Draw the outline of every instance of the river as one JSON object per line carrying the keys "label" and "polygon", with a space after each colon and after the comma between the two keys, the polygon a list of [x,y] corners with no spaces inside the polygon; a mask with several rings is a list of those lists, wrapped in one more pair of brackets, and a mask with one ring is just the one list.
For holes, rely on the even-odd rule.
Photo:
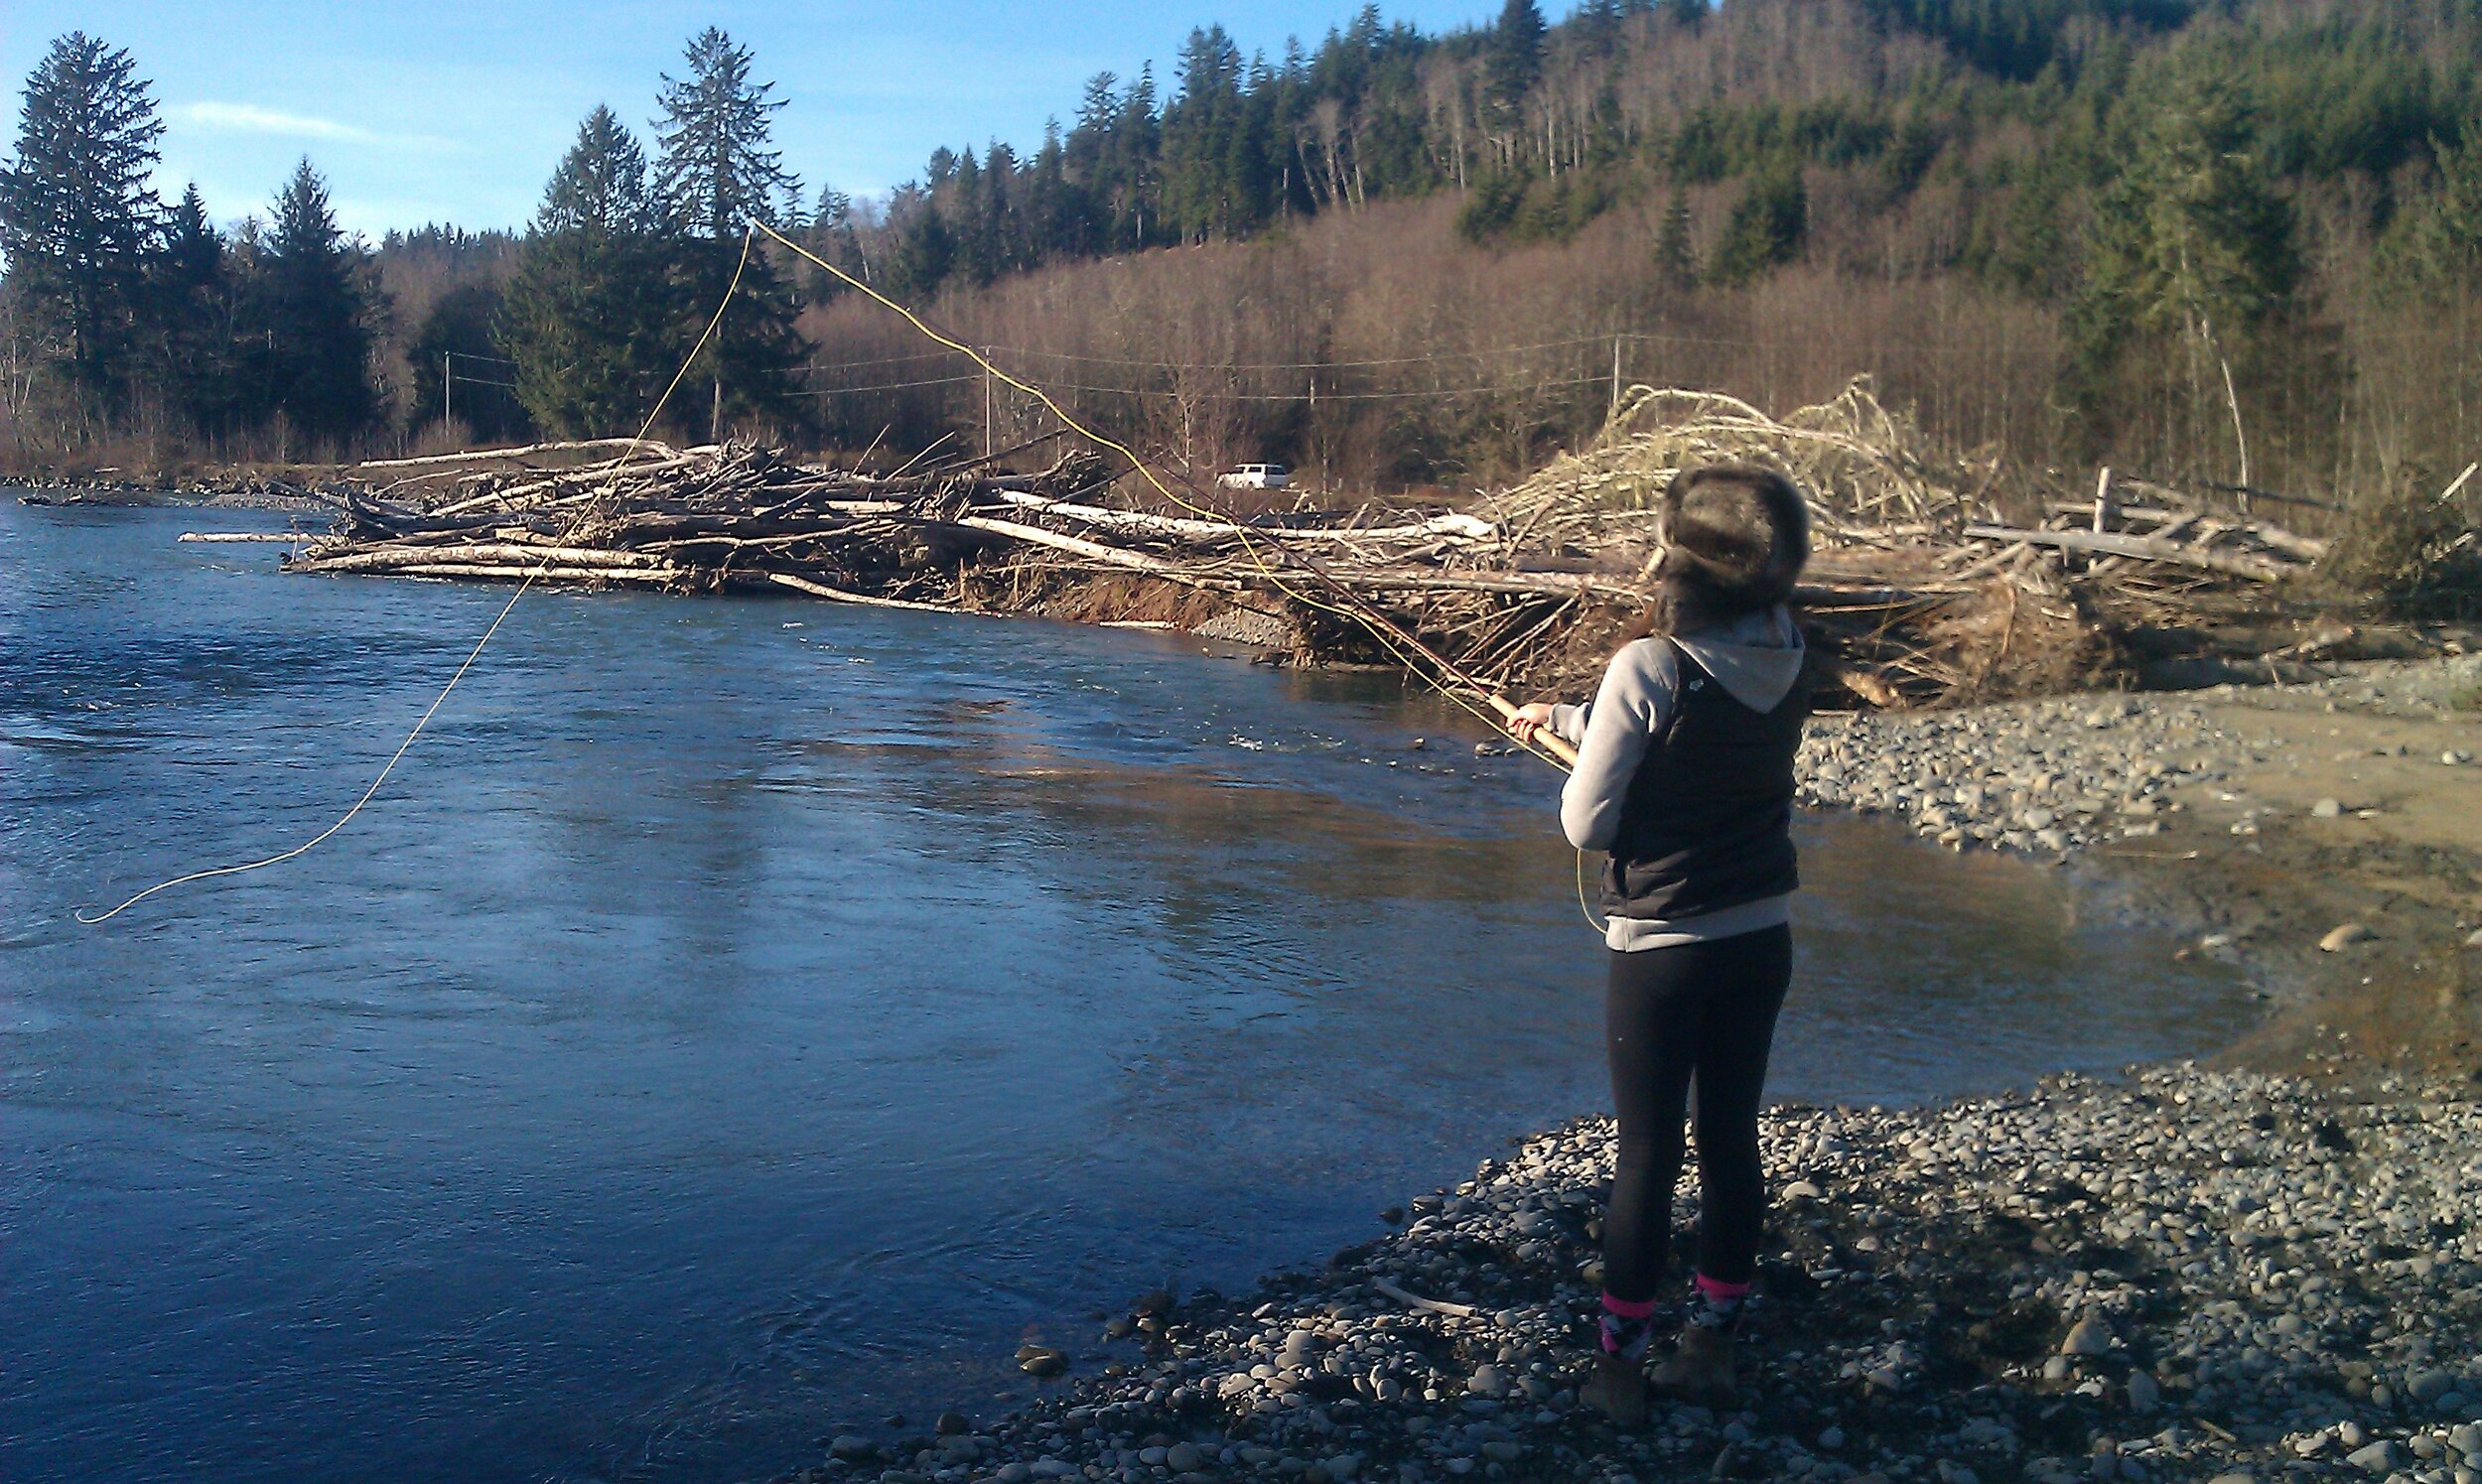
{"label": "river", "polygon": [[[301,861],[165,893],[96,928],[71,917],[176,873],[269,855],[322,830],[353,799],[506,598],[506,589],[278,575],[276,547],[176,544],[182,529],[281,529],[273,515],[19,505],[0,503],[0,1479],[56,1480],[717,1481],[814,1462],[824,1435],[953,1404],[987,1413],[1029,1393],[1010,1356],[1026,1335],[1088,1349],[1101,1311],[1159,1284],[1234,1286],[1376,1233],[1380,1208],[1463,1174],[1514,1136],[1603,1106],[1597,940],[1582,918],[1551,772],[1525,756],[1475,757],[1482,726],[1384,677],[1269,671],[1167,634],[772,602],[531,594],[367,812]],[[1799,976],[1779,1045],[1775,1092],[1800,1100],[1914,1101],[2214,1045],[2247,1020],[2244,991],[2018,862],[1941,854],[1863,820],[1805,819]]]}

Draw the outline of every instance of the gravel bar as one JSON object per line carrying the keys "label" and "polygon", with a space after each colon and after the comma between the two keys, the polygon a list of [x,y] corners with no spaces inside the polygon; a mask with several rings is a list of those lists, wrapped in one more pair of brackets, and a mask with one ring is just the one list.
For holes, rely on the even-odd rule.
{"label": "gravel bar", "polygon": [[[2098,844],[2160,834],[2164,816],[2187,807],[2184,791],[2226,783],[2239,768],[2268,761],[2277,743],[2211,721],[2205,703],[2242,697],[2266,709],[2319,709],[2467,721],[2482,680],[2482,655],[2445,660],[2357,666],[2336,679],[2300,685],[2164,694],[2091,696],[1942,712],[1824,715],[1814,720],[1798,764],[1801,803],[1888,816],[1953,849],[1985,847],[2058,859]],[[2234,824],[2235,834],[2255,833],[2252,820]]]}
{"label": "gravel bar", "polygon": [[1743,1412],[1664,1409],[1640,1435],[1621,1434],[1578,1405],[1598,1285],[1598,1218],[1610,1174],[1611,1126],[1593,1118],[1533,1138],[1456,1188],[1415,1200],[1386,1236],[1241,1297],[1150,1295],[1076,1355],[1030,1346],[1020,1359],[1034,1373],[1070,1369],[1025,1410],[982,1429],[953,1414],[923,1438],[836,1437],[829,1459],[789,1478],[953,1484],[1058,1479],[1177,1484],[1260,1478],[1301,1481],[1786,1479],[1954,1484],[2007,1480],[2396,1481],[2400,1484],[2482,1484],[2482,1108],[2472,1085],[2380,1080],[2367,1089],[2182,1064],[2133,1070],[2125,1082],[2065,1074],[2018,1093],[1902,1110],[1778,1106],[1764,1118],[1764,1155],[1779,1189],[1747,1351]]}

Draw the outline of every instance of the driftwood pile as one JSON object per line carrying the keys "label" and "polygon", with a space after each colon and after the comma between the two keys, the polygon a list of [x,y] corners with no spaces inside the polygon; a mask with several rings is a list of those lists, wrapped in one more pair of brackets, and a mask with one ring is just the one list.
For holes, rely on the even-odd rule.
{"label": "driftwood pile", "polygon": [[[359,468],[363,479],[331,490],[345,514],[338,532],[287,559],[287,570],[650,587],[684,594],[773,587],[855,604],[949,610],[980,608],[995,577],[1032,554],[1046,574],[1130,575],[1238,599],[1315,593],[1332,602],[1336,570],[1356,593],[1531,591],[1525,579],[1455,574],[1452,558],[1496,542],[1496,528],[1472,515],[1442,511],[1394,519],[1266,518],[1248,523],[1100,504],[1116,474],[1101,457],[1075,452],[1031,474],[997,470],[1008,454],[889,476],[788,462],[767,449],[731,445],[683,450],[643,444],[622,457],[548,470],[529,462],[537,455],[576,452],[581,445],[558,446]],[[374,486],[368,475],[417,462],[443,467]]]}
{"label": "driftwood pile", "polygon": [[1811,492],[1821,547],[1801,596],[1826,679],[1874,706],[1993,697],[2091,683],[2128,659],[2111,641],[2118,624],[2174,623],[2206,595],[2282,583],[2319,559],[2321,543],[2159,484],[2105,472],[2092,501],[2056,502],[2039,521],[2006,524],[1991,502],[1999,459],[1940,456],[1858,381],[1836,400],[1777,420],[1726,396],[1639,388],[1593,447],[1464,510],[1362,508],[1226,520],[1132,498],[1126,473],[1095,454],[1070,453],[1030,473],[1004,468],[1059,435],[981,459],[875,473],[791,462],[764,448],[564,445],[364,466],[333,493],[345,511],[338,531],[291,556],[289,570],[640,587],[680,593],[766,591],[869,606],[1153,621],[1329,662],[1401,659],[1363,617],[1373,611],[1470,673],[1513,693],[1589,687],[1617,631],[1643,604],[1654,537],[1650,507],[1678,468],[1721,459],[1774,463]]}
{"label": "driftwood pile", "polygon": [[[1903,414],[1884,408],[1861,378],[1834,399],[1776,419],[1733,397],[1677,389],[1633,388],[1595,444],[1476,508],[1523,534],[1521,566],[1557,549],[1597,568],[1629,570],[1654,554],[1646,513],[1678,469],[1707,462],[1754,462],[1784,470],[1809,493],[1819,546],[1803,596],[1813,635],[1838,662],[1833,673],[1857,698],[1878,705],[1994,698],[2138,680],[2145,633],[2193,632],[2243,613],[2265,617],[2325,555],[2326,543],[2290,532],[2255,513],[2257,502],[2333,507],[2251,489],[2188,489],[2103,470],[2091,500],[2046,498],[2043,483],[1996,454],[1938,451]],[[2000,519],[2001,501],[2042,513],[2022,524]]]}

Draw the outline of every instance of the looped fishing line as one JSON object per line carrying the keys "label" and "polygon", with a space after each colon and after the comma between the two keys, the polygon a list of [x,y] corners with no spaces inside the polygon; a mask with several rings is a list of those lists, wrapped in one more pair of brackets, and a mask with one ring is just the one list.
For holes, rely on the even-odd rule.
{"label": "looped fishing line", "polygon": [[[371,801],[522,599],[553,560],[548,553],[526,576],[359,797],[333,824],[297,846],[264,859],[189,873],[152,885],[98,915],[73,909],[74,920],[86,925],[100,924],[157,893],[185,884],[261,870],[297,859],[338,834]],[[619,460],[605,485],[588,503],[557,544],[563,546],[597,511],[598,502],[610,494],[626,464],[646,442],[648,433],[714,335],[743,278],[754,241],[746,231],[740,257],[726,293],[689,353]]]}
{"label": "looped fishing line", "polygon": [[[1133,449],[1088,427],[1068,413],[1047,391],[1001,368],[975,347],[939,332],[906,307],[772,228],[760,222],[757,229],[897,316],[929,340],[967,357],[994,379],[1035,399],[1067,429],[1119,455],[1161,497],[1193,514],[1230,526],[1253,567],[1274,587],[1304,606],[1354,621],[1442,695],[1498,731],[1503,722],[1474,706],[1435,672],[1454,674],[1453,667],[1437,654],[1392,634],[1368,613],[1317,599],[1283,581],[1245,525],[1228,514],[1176,493]],[[1359,600],[1309,561],[1287,551],[1284,555],[1353,603]],[[1525,751],[1564,771],[1567,764],[1529,741],[1519,741]]]}
{"label": "looped fishing line", "polygon": [[[1119,455],[1161,497],[1189,512],[1230,526],[1250,562],[1269,584],[1304,607],[1354,621],[1439,694],[1498,732],[1505,722],[1473,705],[1444,675],[1484,691],[1441,656],[1362,607],[1360,599],[1306,558],[1275,548],[1355,606],[1340,606],[1311,596],[1282,578],[1240,520],[1174,492],[1135,451],[1074,419],[1047,391],[999,367],[975,347],[939,333],[911,310],[763,223],[754,223],[746,232],[730,284],[694,344],[617,463],[605,486],[564,532],[561,545],[583,527],[611,491],[715,334],[744,277],[758,232],[763,231],[775,241],[892,312],[931,341],[968,357],[988,375],[1037,401],[1069,430]],[[153,895],[186,884],[256,871],[295,860],[337,835],[372,800],[552,559],[548,554],[525,577],[363,792],[333,824],[295,847],[263,859],[190,873],[152,885],[98,915],[74,911],[77,922],[99,925]],[[1529,739],[1518,739],[1525,752],[1565,772],[1565,760]],[[1580,905],[1590,925],[1594,922],[1584,893],[1584,852],[1579,853]],[[1503,711],[1514,712],[1503,699],[1485,691]]]}
{"label": "looped fishing line", "polygon": [[[1080,423],[1041,387],[1022,379],[996,365],[976,347],[939,333],[909,309],[765,224],[758,227],[787,248],[899,317],[931,341],[967,357],[994,379],[1034,398],[1069,430],[1120,455],[1162,497],[1192,513],[1231,526],[1250,562],[1271,585],[1306,607],[1353,620],[1445,698],[1498,732],[1505,722],[1477,708],[1441,676],[1457,673],[1445,659],[1412,640],[1402,641],[1389,631],[1395,625],[1375,619],[1371,614],[1314,599],[1282,579],[1261,553],[1245,525],[1230,515],[1179,495],[1131,449]],[[1586,897],[1585,851],[1578,851],[1578,898],[1585,920],[1599,933],[1606,927],[1595,919]],[[1522,736],[1517,742],[1522,750],[1564,773],[1570,770],[1567,761]],[[1312,575],[1352,601],[1350,591],[1303,558]]]}

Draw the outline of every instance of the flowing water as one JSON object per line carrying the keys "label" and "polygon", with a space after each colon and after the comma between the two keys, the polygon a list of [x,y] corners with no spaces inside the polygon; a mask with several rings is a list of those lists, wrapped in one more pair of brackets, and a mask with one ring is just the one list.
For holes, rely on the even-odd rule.
{"label": "flowing water", "polygon": [[[281,517],[0,504],[0,1479],[711,1480],[764,1475],[814,1458],[826,1432],[955,1403],[986,1412],[1026,1393],[1009,1353],[1029,1333],[1081,1348],[1099,1311],[1161,1282],[1233,1286],[1376,1233],[1378,1209],[1462,1174],[1510,1138],[1602,1105],[1597,940],[1581,919],[1551,772],[1526,757],[1475,758],[1479,725],[1383,679],[1269,672],[1161,634],[769,602],[531,595],[374,805],[338,839],[287,867],[166,893],[97,928],[70,917],[176,872],[269,854],[320,830],[352,799],[497,607],[505,589],[278,576],[273,547],[176,545],[185,527],[281,528]],[[1779,1045],[1780,1096],[1903,1101],[2199,1048],[2233,1032],[2248,1009],[2239,986],[2081,906],[2054,876],[2008,861],[1953,858],[1860,821],[1805,820],[1799,977]]]}

